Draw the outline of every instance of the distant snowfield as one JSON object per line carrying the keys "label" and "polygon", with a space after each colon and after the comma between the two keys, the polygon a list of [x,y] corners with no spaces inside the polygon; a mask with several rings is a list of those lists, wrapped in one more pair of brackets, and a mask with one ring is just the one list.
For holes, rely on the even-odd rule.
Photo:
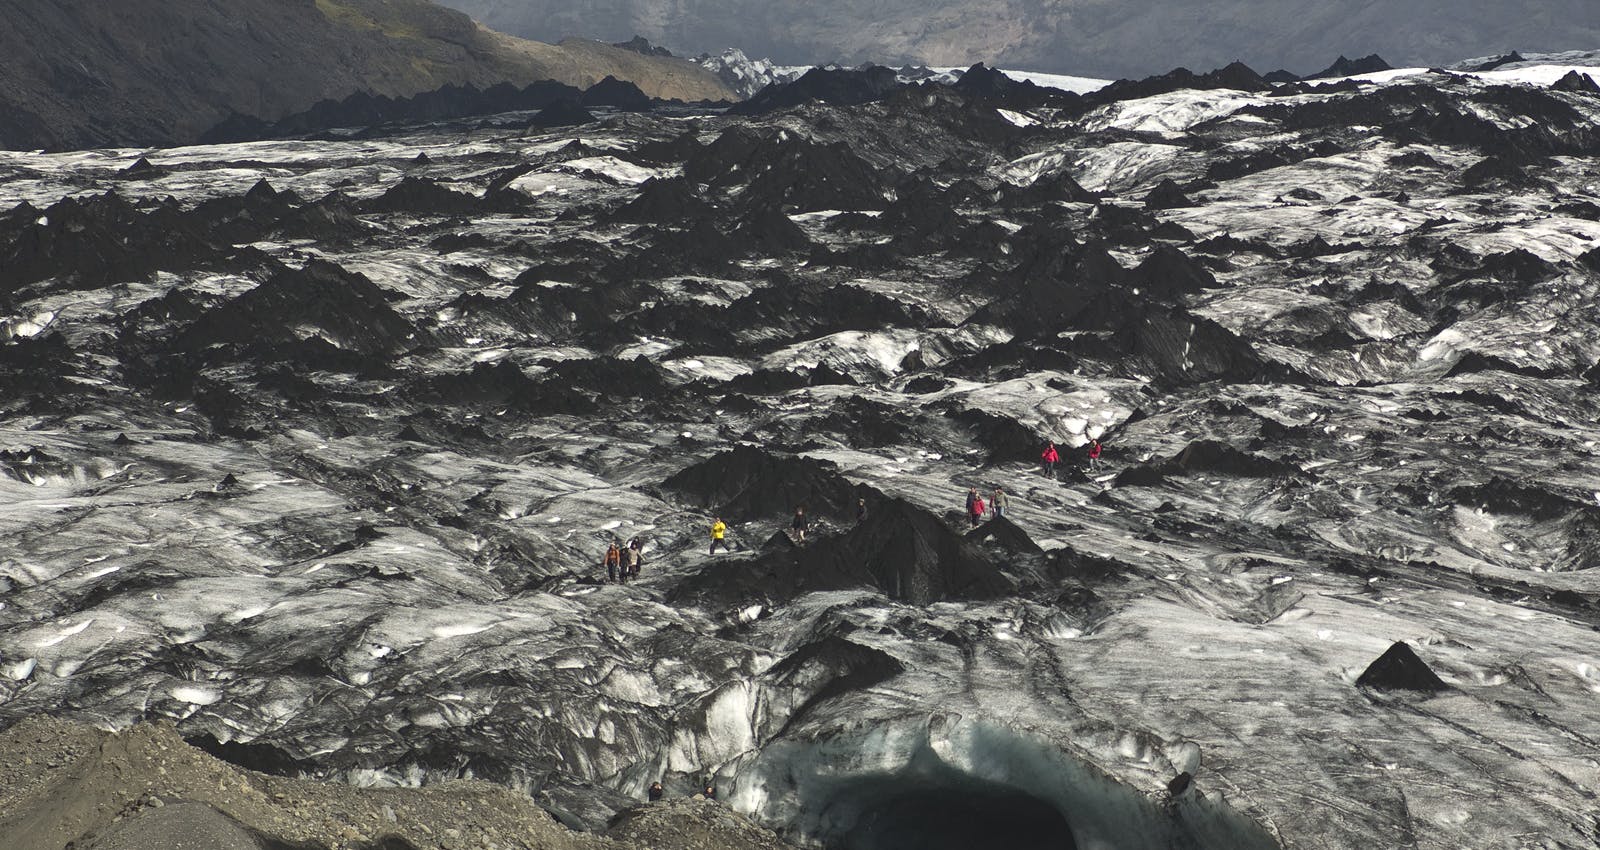
{"label": "distant snowfield", "polygon": [[1002,70],[1008,77],[1042,86],[1061,89],[1083,94],[1098,90],[1114,81],[1094,78],[1023,71]]}
{"label": "distant snowfield", "polygon": [[[1486,71],[1449,71],[1453,74],[1478,78],[1491,83],[1548,86],[1574,70],[1600,83],[1600,66],[1576,64],[1539,64],[1517,63],[1511,67]],[[1111,84],[1113,80],[1007,69],[1000,70],[1014,80],[1031,82],[1037,85],[1083,94],[1097,91]],[[1304,81],[1311,85],[1331,84],[1349,80],[1364,82],[1385,83],[1400,79],[1429,73],[1430,68],[1412,67],[1344,77]],[[967,69],[960,67],[936,67],[930,69],[945,79],[956,80]],[[776,70],[792,80],[810,70],[810,66],[786,66]]]}
{"label": "distant snowfield", "polygon": [[[1549,86],[1572,71],[1588,76],[1600,85],[1600,68],[1592,65],[1560,64],[1519,65],[1515,67],[1485,71],[1451,71],[1450,73],[1473,77],[1492,83]],[[1007,76],[1020,81],[1028,81],[1040,85],[1085,94],[1104,88],[1114,81],[1094,78],[1001,69]],[[1364,82],[1386,83],[1406,77],[1430,73],[1428,68],[1405,68],[1341,78],[1305,81],[1312,85],[1335,83],[1348,79]],[[956,68],[940,68],[935,70],[952,73],[964,70]]]}
{"label": "distant snowfield", "polygon": [[[1015,80],[1031,82],[1037,85],[1084,94],[1101,89],[1110,84],[1112,80],[1067,75],[1051,74],[1037,72],[1001,69],[1005,75]],[[940,68],[935,70],[951,73],[966,71],[965,68]]]}
{"label": "distant snowfield", "polygon": [[[1005,69],[1001,69],[1002,73],[1015,80],[1031,82],[1037,85],[1065,90],[1083,94],[1101,89],[1110,84],[1112,80],[1087,77]],[[953,81],[966,71],[967,67],[944,66],[928,68],[941,78]],[[791,79],[796,78],[808,71],[813,66],[784,66],[776,69],[779,74]]]}
{"label": "distant snowfield", "polygon": [[[1478,78],[1491,83],[1548,86],[1570,73],[1575,71],[1600,83],[1600,68],[1593,66],[1559,64],[1555,65],[1537,65],[1487,71],[1449,71],[1453,74]],[[1386,83],[1407,77],[1429,74],[1430,68],[1402,68],[1342,78],[1305,81],[1312,85],[1319,85],[1351,80],[1362,82]]]}

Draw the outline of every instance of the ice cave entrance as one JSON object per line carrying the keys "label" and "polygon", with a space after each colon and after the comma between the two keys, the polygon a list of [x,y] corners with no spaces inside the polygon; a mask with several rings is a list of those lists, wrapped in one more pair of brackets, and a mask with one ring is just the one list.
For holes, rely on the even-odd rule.
{"label": "ice cave entrance", "polygon": [[822,805],[820,839],[832,850],[1077,850],[1069,823],[1053,804],[1018,789],[972,776],[934,759],[917,759],[903,771],[851,778],[833,785]]}
{"label": "ice cave entrance", "polygon": [[1280,850],[1279,845],[1261,826],[1228,806],[1222,799],[1195,792],[1175,801],[1158,801],[1082,762],[1052,741],[1024,732],[947,713],[864,725],[809,739],[780,740],[767,745],[737,779],[736,803],[809,842],[835,850],[1163,850],[1177,846],[1202,850]]}

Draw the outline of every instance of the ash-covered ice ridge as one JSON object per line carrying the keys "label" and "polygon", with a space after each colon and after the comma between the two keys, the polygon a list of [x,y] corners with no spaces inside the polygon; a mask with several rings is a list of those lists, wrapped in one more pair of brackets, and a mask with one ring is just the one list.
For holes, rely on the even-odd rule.
{"label": "ash-covered ice ridge", "polygon": [[[659,779],[675,797],[704,787],[793,840],[835,847],[951,846],[1199,847],[1589,847],[1596,827],[1600,517],[1600,315],[1600,97],[1568,56],[1556,64],[1272,84],[1243,65],[1073,91],[1017,84],[984,68],[947,83],[836,69],[750,102],[742,115],[680,106],[555,130],[519,115],[376,128],[356,139],[277,139],[172,149],[0,154],[0,725],[45,712],[114,728],[169,717],[188,739],[245,766],[367,784],[483,777],[527,792],[572,827],[597,830]],[[601,558],[612,539],[643,545],[638,579],[607,584]],[[1010,504],[972,529],[962,497],[1002,486]],[[727,523],[726,551],[707,554],[713,518]],[[1055,478],[1037,462],[1048,441],[1063,455]],[[799,506],[811,517],[803,544],[787,531]]]}

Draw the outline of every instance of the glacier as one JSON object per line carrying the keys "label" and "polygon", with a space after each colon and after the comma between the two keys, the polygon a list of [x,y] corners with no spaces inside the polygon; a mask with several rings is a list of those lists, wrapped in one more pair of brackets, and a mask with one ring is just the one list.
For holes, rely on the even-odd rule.
{"label": "glacier", "polygon": [[[1076,102],[913,84],[863,106],[801,105],[757,117],[666,111],[555,131],[453,120],[357,138],[310,138],[158,150],[0,153],[0,537],[0,726],[43,713],[115,728],[166,717],[190,740],[257,767],[358,784],[423,784],[476,776],[528,793],[574,828],[597,829],[659,779],[677,796],[714,782],[722,800],[799,844],[846,848],[973,846],[1116,848],[1593,847],[1600,771],[1600,586],[1600,370],[1600,99],[1560,63],[1470,74],[1415,71],[1265,88],[1097,89]],[[1357,685],[1368,665],[1404,640],[1447,689],[1417,693]],[[612,537],[645,543],[639,580],[607,585],[599,559]],[[966,530],[961,495],[1005,485],[1007,517]],[[712,516],[727,519],[732,553],[705,553]],[[782,532],[802,503],[815,522],[803,547]],[[1059,477],[1038,474],[1045,440],[1063,448]],[[1088,438],[1106,442],[1104,469],[1087,469]],[[145,179],[120,173],[141,157],[160,169]]]}

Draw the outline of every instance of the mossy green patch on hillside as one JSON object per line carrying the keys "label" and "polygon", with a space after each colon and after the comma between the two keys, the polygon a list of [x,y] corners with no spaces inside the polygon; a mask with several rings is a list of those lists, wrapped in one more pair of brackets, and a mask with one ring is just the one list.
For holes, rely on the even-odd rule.
{"label": "mossy green patch on hillside", "polygon": [[375,18],[354,4],[340,0],[315,0],[316,7],[328,20],[336,24],[350,28],[378,32],[387,37],[401,39],[422,39],[428,37],[427,33],[413,22],[397,18]]}

